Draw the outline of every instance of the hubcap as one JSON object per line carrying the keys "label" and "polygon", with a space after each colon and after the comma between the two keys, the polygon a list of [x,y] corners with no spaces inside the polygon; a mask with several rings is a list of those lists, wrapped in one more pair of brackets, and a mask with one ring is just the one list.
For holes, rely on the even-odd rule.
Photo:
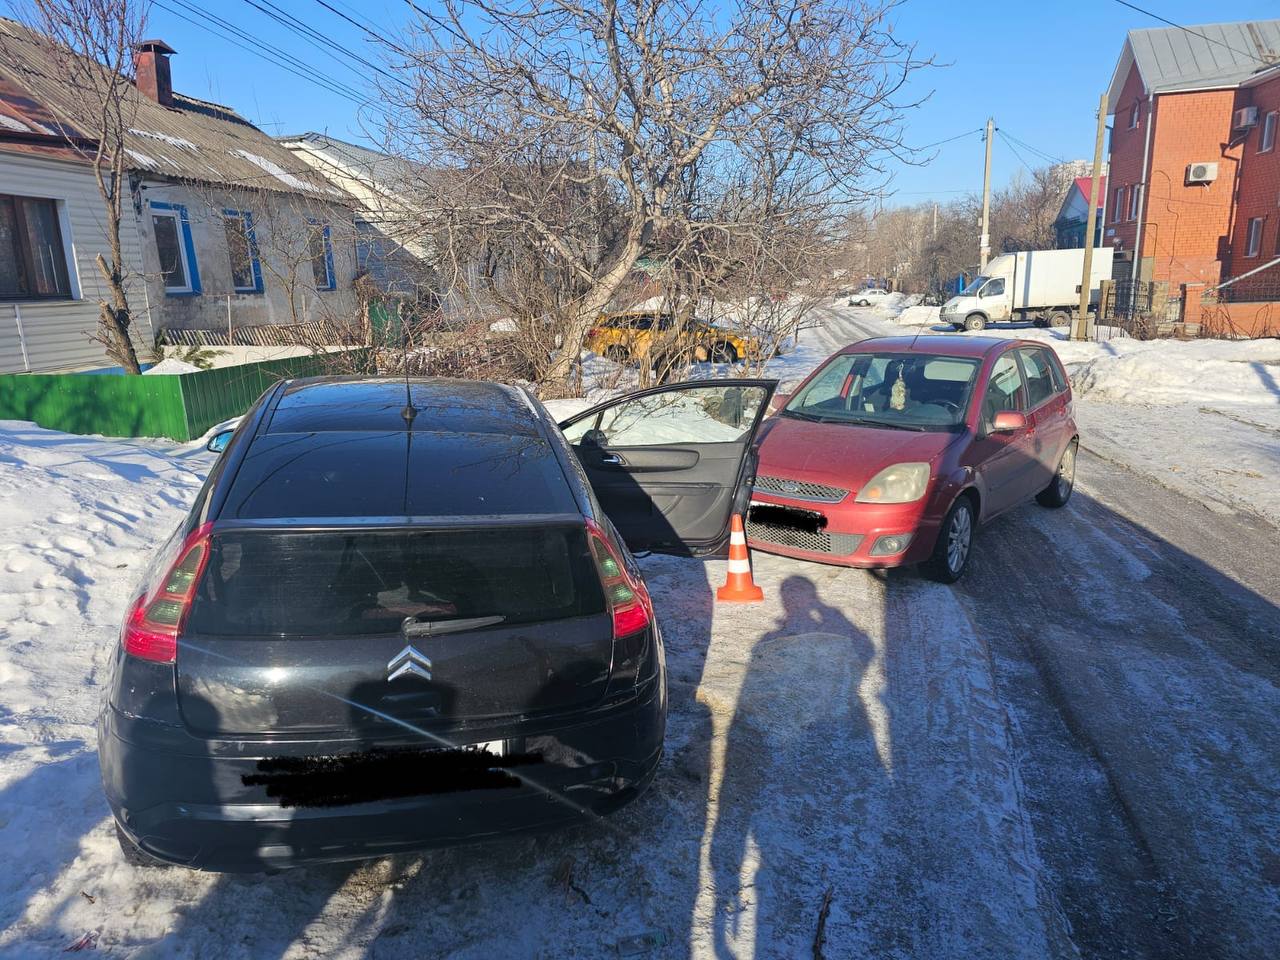
{"label": "hubcap", "polygon": [[1064,497],[1072,490],[1074,478],[1075,447],[1069,447],[1060,464],[1057,473],[1058,492],[1060,496]]}
{"label": "hubcap", "polygon": [[948,566],[952,573],[958,572],[963,566],[970,548],[972,527],[970,514],[967,509],[961,508],[955,512],[948,530],[947,551]]}

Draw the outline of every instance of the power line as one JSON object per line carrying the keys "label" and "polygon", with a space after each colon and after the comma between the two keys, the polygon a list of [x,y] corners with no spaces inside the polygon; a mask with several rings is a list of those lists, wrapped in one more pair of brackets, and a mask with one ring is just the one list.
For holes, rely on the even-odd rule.
{"label": "power line", "polygon": [[976,128],[965,132],[939,141],[914,148],[916,150],[921,151],[925,150],[948,143],[982,132],[983,128]]}
{"label": "power line", "polygon": [[996,130],[997,134],[1006,144],[1029,174],[1034,176],[1034,172],[1030,166],[1022,156],[1007,135],[1001,130]]}
{"label": "power line", "polygon": [[[396,52],[406,57],[410,56],[408,51],[381,33],[375,24],[371,21],[360,22],[332,6],[324,0],[314,0],[321,6],[335,15],[357,27],[375,41],[384,44]],[[353,10],[352,13],[359,16],[358,12]]]}
{"label": "power line", "polygon": [[1001,136],[1017,144],[1033,154],[1051,163],[1058,164],[1062,164],[1070,162],[1063,158],[1055,156],[1000,129]]}
{"label": "power line", "polygon": [[1125,0],[1113,0],[1119,4],[1210,43],[1214,43],[1239,55],[1263,64],[1267,66],[1273,65],[1273,61],[1266,60],[1256,54],[1245,52],[1233,47],[1226,43],[1198,32],[1176,22],[1161,16]]}
{"label": "power line", "polygon": [[171,0],[202,20],[196,20],[181,11],[168,6],[160,0],[155,0],[155,5],[175,16],[243,50],[323,89],[357,105],[379,110],[383,109],[354,88],[317,72],[310,65],[279,48],[256,39],[226,20],[204,11],[182,0]]}
{"label": "power line", "polygon": [[394,76],[375,63],[317,31],[277,6],[269,0],[262,0],[264,6],[255,0],[244,0],[247,4],[263,13],[295,34],[299,36],[310,45],[355,74],[363,76],[363,72],[348,61],[353,61],[391,80],[409,86],[402,79]]}

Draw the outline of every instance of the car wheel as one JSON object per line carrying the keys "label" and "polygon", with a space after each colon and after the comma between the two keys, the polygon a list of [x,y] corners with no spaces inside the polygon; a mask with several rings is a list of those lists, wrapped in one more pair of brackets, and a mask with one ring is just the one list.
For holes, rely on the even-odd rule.
{"label": "car wheel", "polygon": [[152,856],[136,845],[125,833],[118,823],[114,823],[117,839],[125,861],[132,866],[150,868],[164,868],[170,866],[168,863]]}
{"label": "car wheel", "polygon": [[732,344],[725,343],[721,343],[713,346],[710,351],[710,361],[718,363],[734,363],[739,359],[736,351]]}
{"label": "car wheel", "polygon": [[1074,473],[1078,442],[1073,440],[1064,453],[1052,480],[1046,488],[1036,495],[1037,503],[1049,508],[1060,508],[1069,501],[1074,487]]}
{"label": "car wheel", "polygon": [[604,352],[605,358],[620,364],[625,364],[629,359],[627,352],[624,348],[615,345],[607,347]]}
{"label": "car wheel", "polygon": [[961,496],[955,501],[940,527],[938,537],[932,554],[928,560],[921,564],[921,569],[925,576],[938,582],[949,584],[958,581],[965,571],[971,552],[975,518],[972,500],[967,496]]}
{"label": "car wheel", "polygon": [[866,299],[863,299],[857,304],[862,307],[866,307],[870,306],[870,302]]}
{"label": "car wheel", "polygon": [[983,315],[974,313],[968,316],[964,322],[964,329],[970,331],[979,331],[985,328],[986,324],[986,320]]}

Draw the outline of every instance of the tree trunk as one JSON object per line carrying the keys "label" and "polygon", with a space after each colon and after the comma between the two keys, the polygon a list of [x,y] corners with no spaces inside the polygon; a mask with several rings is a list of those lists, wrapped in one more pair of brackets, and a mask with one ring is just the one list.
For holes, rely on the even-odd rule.
{"label": "tree trunk", "polygon": [[104,257],[99,253],[96,258],[96,263],[110,291],[111,301],[99,300],[101,336],[107,345],[108,355],[122,365],[128,374],[141,374],[141,369],[130,334],[131,318],[121,275],[109,267]]}

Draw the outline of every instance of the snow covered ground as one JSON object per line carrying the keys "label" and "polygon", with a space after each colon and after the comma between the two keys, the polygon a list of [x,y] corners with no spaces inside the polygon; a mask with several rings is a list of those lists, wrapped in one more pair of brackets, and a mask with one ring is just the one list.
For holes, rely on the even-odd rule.
{"label": "snow covered ground", "polygon": [[[1058,515],[1029,508],[985,535],[972,584],[959,592],[915,579],[808,565],[758,554],[752,559],[767,602],[743,608],[712,603],[725,564],[651,557],[642,562],[667,633],[671,689],[668,753],[651,794],[599,827],[358,865],[243,878],[131,868],[121,860],[99,785],[93,723],[125,602],[150,548],[173,528],[214,459],[198,445],[78,437],[0,422],[0,903],[0,957],[49,958],[80,944],[117,957],[595,957],[615,955],[623,938],[646,934],[661,943],[637,955],[660,957],[809,957],[823,896],[831,889],[826,957],[1077,957],[1082,925],[1066,914],[1096,865],[1077,877],[1048,863],[1055,817],[1097,773],[1055,790],[1025,781],[1037,740],[1022,733],[1048,701],[1042,694],[1011,711],[998,688],[992,648],[1009,662],[1008,644],[1065,640],[1068,652],[1033,657],[1040,673],[1061,661],[1091,698],[1082,721],[1098,727],[1089,756],[1130,740],[1148,696],[1168,715],[1158,756],[1184,743],[1184,767],[1148,761],[1107,774],[1124,788],[1125,815],[1144,822],[1138,872],[1163,925],[1170,896],[1158,872],[1167,838],[1184,885],[1228,848],[1244,851],[1217,886],[1196,876],[1193,902],[1211,924],[1215,905],[1244,904],[1263,926],[1280,874],[1274,819],[1276,784],[1258,745],[1275,742],[1258,717],[1276,716],[1260,663],[1236,669],[1244,648],[1230,617],[1231,578],[1175,551],[1148,528],[1135,535],[1107,494],[1131,485],[1144,502],[1163,491],[1099,462],[1083,469],[1081,505]],[[1221,510],[1280,516],[1280,344],[1062,343],[1059,331],[1003,330],[1000,335],[1052,338],[1079,387],[1078,415],[1087,447]],[[903,328],[883,313],[840,306],[818,312],[819,325],[770,371],[793,384],[840,344]],[[1083,580],[1053,569],[1031,606],[1060,604],[1048,634],[1027,627],[1037,614],[1011,607],[991,572],[1012,577],[1059,552]],[[1134,597],[1160,614],[1146,639],[1175,644],[1163,660],[1128,666],[1124,639],[1149,620]],[[1212,821],[1163,839],[1158,825],[1183,807],[1213,812]],[[1095,631],[1109,630],[1104,673],[1090,674]],[[1164,956],[1249,955],[1231,947],[1197,952],[1194,939]],[[1249,758],[1250,782],[1232,794],[1233,753]],[[1212,769],[1204,794],[1177,795],[1174,781],[1198,782]],[[1082,611],[1064,581],[1088,590],[1092,602]],[[1141,802],[1152,782],[1166,790],[1149,810]],[[1170,495],[1170,515],[1187,512],[1187,502]],[[1159,686],[1177,665],[1177,689]],[[1093,850],[1075,834],[1061,845]],[[1189,657],[1215,657],[1203,672]],[[564,416],[583,401],[554,404]],[[1117,887],[1117,903],[1139,895]],[[1185,568],[1186,584],[1164,580]]]}

